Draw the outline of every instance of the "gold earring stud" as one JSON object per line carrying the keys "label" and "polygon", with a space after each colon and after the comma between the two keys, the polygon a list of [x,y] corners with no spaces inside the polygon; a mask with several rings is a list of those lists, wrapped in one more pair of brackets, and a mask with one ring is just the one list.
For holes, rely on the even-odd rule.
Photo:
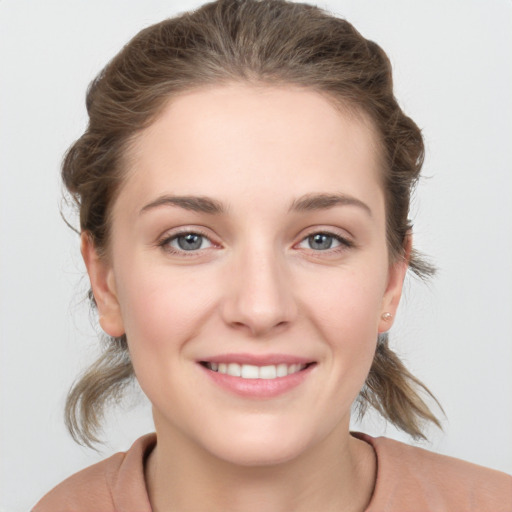
{"label": "gold earring stud", "polygon": [[393,316],[392,314],[388,312],[384,312],[381,316],[382,320],[386,321],[390,321],[391,320]]}

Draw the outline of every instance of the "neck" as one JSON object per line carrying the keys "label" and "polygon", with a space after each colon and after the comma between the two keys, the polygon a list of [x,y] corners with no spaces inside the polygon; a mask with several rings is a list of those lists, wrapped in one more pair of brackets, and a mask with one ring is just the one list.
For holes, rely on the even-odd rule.
{"label": "neck", "polygon": [[259,512],[263,509],[270,512],[306,512],[314,511],[363,512],[371,498],[375,481],[376,465],[375,455],[370,445],[349,435],[348,424],[343,432],[334,432],[311,449],[291,461],[263,466],[243,466],[220,459],[192,443],[178,433],[159,432],[157,425],[157,444],[146,463],[146,481],[153,512],[201,510],[215,511]]}

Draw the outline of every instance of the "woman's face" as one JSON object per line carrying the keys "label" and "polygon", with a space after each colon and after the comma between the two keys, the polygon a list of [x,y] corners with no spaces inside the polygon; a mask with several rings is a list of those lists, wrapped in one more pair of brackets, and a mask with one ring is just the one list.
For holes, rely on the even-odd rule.
{"label": "woman's face", "polygon": [[384,196],[380,185],[377,146],[370,123],[362,117],[340,112],[320,94],[296,88],[233,84],[194,91],[173,99],[149,128],[142,132],[131,149],[126,180],[113,207],[109,262],[100,261],[84,235],[83,250],[98,305],[101,325],[111,336],[126,335],[137,379],[151,401],[159,439],[174,438],[220,458],[242,464],[265,464],[288,460],[333,437],[348,436],[350,408],[364,382],[372,361],[378,334],[391,326],[380,318],[383,312],[396,312],[406,264],[390,264],[386,245]]}

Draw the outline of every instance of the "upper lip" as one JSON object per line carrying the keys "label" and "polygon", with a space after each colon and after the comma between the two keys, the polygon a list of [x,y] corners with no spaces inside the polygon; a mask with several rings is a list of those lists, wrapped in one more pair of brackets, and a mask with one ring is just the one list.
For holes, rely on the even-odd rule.
{"label": "upper lip", "polygon": [[314,362],[314,360],[289,354],[260,354],[238,353],[227,353],[201,359],[200,362],[218,363],[232,363],[245,364],[257,366],[275,365],[282,364],[308,364]]}

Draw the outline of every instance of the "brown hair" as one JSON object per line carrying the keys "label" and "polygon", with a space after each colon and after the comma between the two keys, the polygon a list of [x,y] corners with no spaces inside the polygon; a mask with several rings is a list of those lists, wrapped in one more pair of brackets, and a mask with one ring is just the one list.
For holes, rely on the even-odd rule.
{"label": "brown hair", "polygon": [[[424,155],[422,135],[416,124],[402,112],[393,94],[391,66],[387,56],[377,44],[364,38],[345,20],[337,18],[314,6],[280,0],[218,0],[196,10],[148,27],[137,34],[91,83],[87,95],[88,126],[85,132],[69,149],[64,160],[62,174],[64,183],[79,209],[81,230],[88,233],[99,252],[104,254],[109,240],[110,212],[123,179],[123,156],[132,139],[155,119],[162,107],[173,95],[192,88],[235,81],[277,85],[294,85],[323,93],[339,104],[364,113],[373,121],[379,135],[384,167],[383,180],[386,204],[388,246],[392,259],[403,257],[406,238],[411,228],[408,218],[410,195],[419,175]],[[131,381],[133,373],[125,337],[107,339],[101,356],[71,388],[66,405],[66,424],[75,440],[89,444],[99,441],[96,436],[106,402],[119,399],[125,385]],[[361,414],[369,403],[392,423],[415,437],[424,437],[421,426],[424,421],[440,424],[418,393],[423,391],[432,396],[426,387],[409,373],[389,347],[387,336],[380,336],[370,374],[358,399]],[[413,252],[409,267],[422,278],[433,270]]]}

